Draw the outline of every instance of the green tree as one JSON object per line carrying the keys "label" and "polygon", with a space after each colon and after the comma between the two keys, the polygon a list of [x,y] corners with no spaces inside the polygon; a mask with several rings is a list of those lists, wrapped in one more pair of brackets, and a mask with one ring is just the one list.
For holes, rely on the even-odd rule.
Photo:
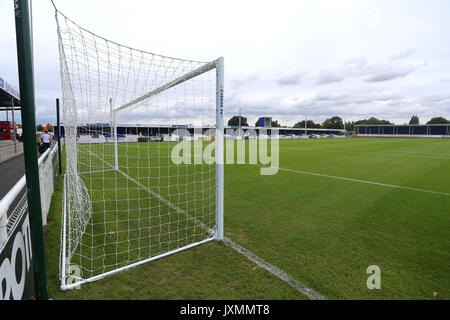
{"label": "green tree", "polygon": [[354,123],[356,125],[363,125],[370,124],[374,125],[387,124],[393,124],[389,121],[385,120],[380,120],[374,117],[372,117],[368,119],[359,120]]}
{"label": "green tree", "polygon": [[[319,123],[313,123],[315,122],[311,120],[307,120],[307,128],[321,128],[321,124]],[[296,128],[305,128],[305,120],[295,123],[293,127]]]}
{"label": "green tree", "polygon": [[419,117],[415,115],[413,115],[410,120],[409,123],[410,124],[412,125],[419,124]]}
{"label": "green tree", "polygon": [[352,121],[353,122],[348,121],[350,122],[345,122],[345,127],[346,131],[354,131],[354,127],[355,123]]}
{"label": "green tree", "polygon": [[42,131],[44,128],[45,127],[41,124],[38,124],[36,128],[37,131]]}
{"label": "green tree", "polygon": [[282,127],[281,124],[279,124],[277,120],[272,120],[271,125],[271,126],[276,128],[277,127]]}
{"label": "green tree", "polygon": [[326,129],[342,129],[345,127],[341,118],[337,116],[334,116],[324,121],[322,127]]}
{"label": "green tree", "polygon": [[[239,126],[239,115],[236,115],[231,118],[230,118],[228,122],[228,126]],[[247,118],[242,116],[241,117],[241,126],[248,126]]]}
{"label": "green tree", "polygon": [[428,124],[450,124],[450,121],[445,118],[441,117],[434,117],[430,119],[427,123]]}

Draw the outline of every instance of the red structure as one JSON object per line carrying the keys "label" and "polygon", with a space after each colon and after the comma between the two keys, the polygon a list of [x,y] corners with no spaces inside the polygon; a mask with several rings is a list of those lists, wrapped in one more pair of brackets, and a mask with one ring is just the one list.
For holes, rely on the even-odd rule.
{"label": "red structure", "polygon": [[[14,126],[13,122],[9,121],[0,121],[0,140],[14,140]],[[16,133],[17,135],[17,130]]]}
{"label": "red structure", "polygon": [[42,131],[43,132],[47,130],[48,131],[53,131],[53,128],[51,124],[47,124]]}

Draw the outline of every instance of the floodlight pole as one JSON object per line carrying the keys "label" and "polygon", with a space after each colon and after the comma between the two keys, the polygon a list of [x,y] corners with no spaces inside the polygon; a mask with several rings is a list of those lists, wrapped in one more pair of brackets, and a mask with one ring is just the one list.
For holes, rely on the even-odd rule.
{"label": "floodlight pole", "polygon": [[42,219],[39,177],[36,144],[35,98],[34,95],[34,84],[32,48],[31,23],[29,5],[29,0],[14,0],[17,50],[19,77],[20,95],[22,107],[21,111],[23,131],[23,138],[26,178],[26,182],[28,197],[28,207],[30,219],[30,231],[32,247],[32,260],[36,298],[40,300],[48,300],[48,294],[44,245],[44,237]]}
{"label": "floodlight pole", "polygon": [[241,114],[242,108],[240,108],[239,111],[239,133],[242,139],[243,137],[244,139],[244,131],[242,129],[242,119],[241,121],[242,116]]}
{"label": "floodlight pole", "polygon": [[238,129],[239,127],[238,132],[239,136],[241,136],[241,108],[239,108],[239,116]]}
{"label": "floodlight pole", "polygon": [[307,116],[305,116],[305,135],[307,135]]}
{"label": "floodlight pole", "polygon": [[224,134],[223,111],[224,89],[224,60],[221,56],[216,62],[216,185],[216,227],[215,240],[223,240],[224,236]]}

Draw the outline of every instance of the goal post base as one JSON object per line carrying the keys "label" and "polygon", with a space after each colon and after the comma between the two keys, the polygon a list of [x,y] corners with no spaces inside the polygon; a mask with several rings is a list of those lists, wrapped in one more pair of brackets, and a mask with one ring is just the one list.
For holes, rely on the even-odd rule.
{"label": "goal post base", "polygon": [[89,283],[123,271],[131,269],[146,263],[157,260],[170,255],[192,248],[206,243],[215,239],[212,237],[199,242],[193,243],[183,247],[152,257],[120,268],[106,272],[102,274],[75,282],[69,285],[65,284],[67,280],[70,276],[65,279],[62,279],[61,290],[65,291],[76,288],[83,284]]}

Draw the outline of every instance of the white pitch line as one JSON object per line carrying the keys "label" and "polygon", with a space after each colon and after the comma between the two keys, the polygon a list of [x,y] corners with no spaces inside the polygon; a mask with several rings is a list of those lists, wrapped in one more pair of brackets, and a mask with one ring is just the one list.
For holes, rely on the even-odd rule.
{"label": "white pitch line", "polygon": [[450,193],[443,192],[423,189],[411,187],[388,184],[371,181],[365,180],[355,179],[323,174],[317,173],[298,170],[283,168],[279,168],[279,170],[282,170],[297,173],[303,174],[323,177],[354,182],[369,184],[392,188],[403,189],[413,191],[428,193],[447,196],[450,196]]}
{"label": "white pitch line", "polygon": [[256,264],[260,267],[268,271],[280,279],[287,283],[295,289],[304,295],[313,300],[327,300],[327,298],[294,278],[280,269],[270,264],[261,258],[257,256],[250,251],[243,247],[226,237],[224,237],[224,243],[240,253]]}
{"label": "white pitch line", "polygon": [[[378,152],[363,152],[362,155],[369,155],[387,156],[385,155],[397,157],[400,155],[395,153],[406,154],[411,155],[417,158],[430,159],[450,159],[450,157],[443,154],[431,153],[422,153],[412,152],[397,150],[386,150]],[[332,153],[343,153],[362,154],[359,152],[355,151],[332,149],[327,150],[327,152]],[[308,150],[312,150],[315,148],[310,148],[288,147],[283,147],[283,149],[296,150],[301,150],[303,151]],[[325,150],[325,148],[321,148],[321,150]]]}
{"label": "white pitch line", "polygon": [[[280,269],[270,264],[250,251],[226,237],[225,236],[223,242],[228,246],[246,257],[260,267],[266,270],[291,286],[299,292],[313,300],[327,300],[327,298],[294,278]],[[208,228],[210,233],[215,233],[207,225],[197,219],[198,218],[190,216],[188,213],[160,195],[120,170],[116,170],[128,179],[136,184],[174,209],[185,214],[189,218],[203,227]],[[83,149],[99,159],[107,165],[113,168],[115,167],[89,150],[83,148]]]}

